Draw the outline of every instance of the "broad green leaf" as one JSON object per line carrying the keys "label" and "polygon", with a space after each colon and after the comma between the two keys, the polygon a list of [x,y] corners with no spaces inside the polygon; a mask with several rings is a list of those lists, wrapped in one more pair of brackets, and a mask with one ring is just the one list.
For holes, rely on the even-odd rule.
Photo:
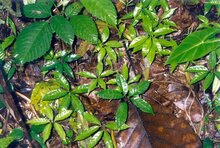
{"label": "broad green leaf", "polygon": [[62,112],[62,110],[67,110],[69,107],[71,103],[71,97],[70,92],[69,94],[64,96],[65,97],[62,97],[60,102],[59,103],[59,107],[58,105],[59,112]]}
{"label": "broad green leaf", "polygon": [[139,74],[131,78],[128,82],[128,84],[134,83],[139,81],[141,77],[141,75]]}
{"label": "broad green leaf", "polygon": [[114,48],[118,48],[123,47],[123,44],[115,40],[110,40],[112,41],[109,41],[105,44],[108,46]]}
{"label": "broad green leaf", "polygon": [[13,49],[13,54],[17,63],[24,64],[24,63],[32,61],[42,56],[49,50],[52,37],[52,33],[49,24],[46,22],[35,22],[23,29],[19,35],[18,36],[16,41],[14,51]]}
{"label": "broad green leaf", "polygon": [[139,36],[134,39],[132,41],[129,46],[129,48],[134,48],[134,47],[142,45],[147,39],[149,37],[145,36]]}
{"label": "broad green leaf", "polygon": [[94,74],[87,71],[82,71],[78,73],[81,77],[91,78],[92,79],[96,79],[97,78],[95,74],[94,76]]}
{"label": "broad green leaf", "polygon": [[170,9],[164,12],[161,17],[162,21],[164,19],[170,18],[174,13],[176,9],[177,8],[174,8]]}
{"label": "broad green leaf", "polygon": [[103,63],[102,62],[98,62],[96,67],[97,75],[100,76],[103,71],[104,67]]}
{"label": "broad green leaf", "polygon": [[83,93],[87,93],[88,91],[88,86],[89,88],[88,84],[81,84],[83,85],[76,86],[72,91],[72,93],[79,94]]}
{"label": "broad green leaf", "polygon": [[208,70],[205,66],[199,65],[195,65],[197,66],[192,66],[187,68],[185,71],[187,72],[191,72],[195,73],[200,72],[208,72]]}
{"label": "broad green leaf", "polygon": [[144,15],[142,18],[142,26],[144,30],[145,31],[150,34],[152,34],[152,28],[153,30],[152,22],[149,16],[148,15]]}
{"label": "broad green leaf", "polygon": [[67,91],[60,88],[56,89],[55,89],[48,92],[43,96],[42,100],[47,101],[55,100],[60,98],[64,96],[68,93]]}
{"label": "broad green leaf", "polygon": [[197,18],[203,23],[208,24],[209,22],[209,21],[206,17],[202,15],[198,15]]}
{"label": "broad green leaf", "polygon": [[101,78],[98,79],[98,84],[102,89],[106,89],[106,85],[105,81]]}
{"label": "broad green leaf", "polygon": [[74,74],[71,67],[66,63],[64,63],[62,64],[64,72],[67,76],[74,78]]}
{"label": "broad green leaf", "polygon": [[127,119],[128,115],[128,106],[126,102],[122,102],[124,103],[121,103],[116,112],[115,121],[116,122],[118,127],[121,128],[122,126],[123,125],[124,125]]}
{"label": "broad green leaf", "polygon": [[107,77],[114,74],[116,72],[111,70],[107,70],[103,72],[102,72],[100,76],[101,77]]}
{"label": "broad green leaf", "polygon": [[14,128],[8,136],[15,138],[13,139],[19,140],[24,137],[24,133],[22,129],[18,128]]}
{"label": "broad green leaf", "polygon": [[210,72],[206,77],[204,81],[204,87],[203,85],[205,91],[206,90],[207,90],[213,82],[215,75],[214,73]]}
{"label": "broad green leaf", "polygon": [[15,36],[11,35],[12,36],[7,36],[9,37],[5,38],[2,44],[2,50],[4,50],[12,44],[15,38]]}
{"label": "broad green leaf", "polygon": [[214,146],[214,144],[212,140],[208,137],[206,138],[202,141],[203,147],[204,148],[213,148]]}
{"label": "broad green leaf", "polygon": [[7,136],[8,137],[1,138],[0,141],[1,144],[0,148],[7,148],[15,139],[13,137]]}
{"label": "broad green leaf", "polygon": [[54,127],[57,133],[61,139],[61,140],[66,141],[66,134],[62,126],[59,124],[55,122],[54,125]]}
{"label": "broad green leaf", "polygon": [[93,115],[87,112],[84,112],[83,115],[84,118],[89,122],[93,124],[100,125],[101,125],[101,122]]}
{"label": "broad green leaf", "polygon": [[104,131],[103,139],[104,141],[104,145],[105,143],[106,148],[114,148],[112,140],[110,134],[106,131]]}
{"label": "broad green leaf", "polygon": [[151,82],[145,81],[143,81],[141,82],[136,85],[132,86],[131,90],[129,92],[129,96],[134,96],[143,94],[149,87],[150,83]]}
{"label": "broad green leaf", "polygon": [[51,120],[52,122],[54,117],[53,115],[53,111],[52,109],[49,105],[45,105],[43,108],[45,114],[47,118]]}
{"label": "broad green leaf", "polygon": [[58,81],[56,82],[60,82],[61,83],[61,87],[66,88],[64,89],[69,90],[70,89],[69,82],[67,80],[61,73],[55,71],[53,72],[54,78]]}
{"label": "broad green leaf", "polygon": [[113,60],[115,63],[117,60],[117,56],[114,50],[115,49],[113,49],[110,47],[106,46],[105,48],[107,53],[111,60]]}
{"label": "broad green leaf", "polygon": [[76,136],[74,141],[79,141],[87,138],[96,132],[100,127],[98,126],[93,126],[91,127],[86,129],[81,132]]}
{"label": "broad green leaf", "polygon": [[107,128],[111,130],[120,131],[120,130],[124,130],[128,128],[130,127],[126,124],[124,124],[120,127],[119,128],[116,122],[109,122],[104,126]]}
{"label": "broad green leaf", "polygon": [[57,114],[55,117],[54,121],[59,121],[63,120],[67,118],[72,114],[72,110],[68,110],[64,109],[60,112],[62,113]]}
{"label": "broad green leaf", "polygon": [[88,148],[92,148],[96,146],[101,139],[103,135],[103,131],[99,131],[92,136],[94,137],[91,137],[89,141]]}
{"label": "broad green leaf", "polygon": [[116,82],[119,87],[121,90],[124,96],[128,93],[128,85],[125,78],[122,76],[124,75],[118,74],[116,76]]}
{"label": "broad green leaf", "polygon": [[161,36],[166,35],[173,32],[175,30],[171,28],[164,26],[166,27],[161,27],[157,29],[153,32],[153,35],[157,37],[157,36]]}
{"label": "broad green leaf", "polygon": [[43,131],[42,137],[44,142],[46,142],[50,136],[51,135],[52,125],[51,123],[50,123],[46,125]]}
{"label": "broad green leaf", "polygon": [[203,79],[207,76],[209,72],[199,72],[195,74],[195,75],[191,80],[191,84],[193,84]]}
{"label": "broad green leaf", "polygon": [[148,9],[149,8],[150,11],[153,11],[157,5],[159,1],[157,0],[151,0],[151,4],[150,2]]}
{"label": "broad green leaf", "polygon": [[66,7],[65,12],[66,17],[71,17],[75,15],[78,15],[82,9],[83,7],[81,3],[79,2],[75,2],[71,4]]}
{"label": "broad green leaf", "polygon": [[98,53],[97,60],[98,58],[98,62],[102,62],[102,61],[106,54],[106,52],[105,48],[101,47]]}
{"label": "broad green leaf", "polygon": [[96,94],[103,99],[109,99],[110,100],[115,99],[119,99],[123,98],[123,96],[120,91],[108,89],[100,91]]}
{"label": "broad green leaf", "polygon": [[67,19],[62,16],[56,15],[57,16],[53,16],[50,20],[50,24],[52,29],[53,29],[60,39],[61,39],[66,43],[70,45],[72,45],[72,44],[74,40],[74,34],[73,29],[71,25]]}
{"label": "broad green leaf", "polygon": [[99,80],[96,79],[92,80],[89,84],[88,93],[89,93],[95,89],[97,85],[98,81]]}
{"label": "broad green leaf", "polygon": [[31,102],[34,106],[36,110],[39,110],[39,103],[41,103],[41,101],[44,95],[48,93],[49,91],[54,90],[60,88],[60,84],[54,80],[51,80],[49,81],[37,83],[32,92],[31,97]]}
{"label": "broad green leaf", "polygon": [[166,64],[170,64],[173,65],[181,63],[195,60],[204,56],[215,49],[220,46],[220,40],[216,39],[211,39],[209,38],[213,38],[216,34],[220,32],[220,29],[218,28],[208,28],[206,29],[192,33],[185,38],[178,47],[173,50],[170,56],[166,62]]}
{"label": "broad green leaf", "polygon": [[121,73],[125,80],[127,81],[129,76],[129,69],[126,63],[124,64],[123,64],[122,68]]}
{"label": "broad green leaf", "polygon": [[117,21],[117,16],[115,8],[111,0],[80,0],[80,1],[87,10],[94,16],[102,20],[115,27],[116,27]]}
{"label": "broad green leaf", "polygon": [[72,100],[72,104],[74,109],[74,111],[83,113],[84,111],[84,107],[82,103],[78,97],[73,94],[71,96]]}
{"label": "broad green leaf", "polygon": [[143,5],[142,4],[144,3],[138,3],[135,7],[133,11],[133,16],[134,18],[138,17],[141,12]]}
{"label": "broad green leaf", "polygon": [[217,57],[215,51],[212,51],[209,55],[209,61],[208,62],[211,69],[214,69],[216,65],[217,59]]}
{"label": "broad green leaf", "polygon": [[77,54],[71,54],[67,55],[65,58],[64,56],[64,60],[63,58],[64,62],[72,62],[78,60],[80,57],[81,59],[81,56]]}
{"label": "broad green leaf", "polygon": [[[160,4],[164,11],[168,11],[169,10],[169,6],[167,0],[160,0]],[[146,0],[146,1],[147,1],[148,0]]]}
{"label": "broad green leaf", "polygon": [[102,42],[104,43],[108,40],[110,33],[110,31],[108,27],[106,27],[108,26],[104,27],[102,32],[101,35]]}
{"label": "broad green leaf", "polygon": [[73,30],[76,36],[93,44],[97,44],[98,42],[98,33],[96,25],[94,21],[88,16],[81,15],[78,15],[71,17],[70,22],[72,24]]}
{"label": "broad green leaf", "polygon": [[132,98],[130,99],[133,104],[142,111],[148,113],[154,114],[153,110],[150,104],[141,98],[137,97]]}
{"label": "broad green leaf", "polygon": [[32,18],[49,18],[47,17],[51,16],[51,8],[50,6],[43,3],[34,3],[36,4],[32,4],[24,5],[23,8],[23,13],[25,17]]}
{"label": "broad green leaf", "polygon": [[27,121],[28,124],[37,125],[41,125],[46,124],[50,122],[48,119],[44,118],[37,118],[33,119]]}

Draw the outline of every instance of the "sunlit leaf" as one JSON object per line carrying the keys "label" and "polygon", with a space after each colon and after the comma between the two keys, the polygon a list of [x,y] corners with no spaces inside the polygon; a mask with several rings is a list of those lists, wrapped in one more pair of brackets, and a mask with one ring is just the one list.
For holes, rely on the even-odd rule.
{"label": "sunlit leaf", "polygon": [[131,90],[129,92],[129,96],[133,96],[143,94],[149,87],[150,83],[147,81],[143,81],[141,82],[136,85],[132,86]]}
{"label": "sunlit leaf", "polygon": [[74,109],[74,111],[81,112],[81,113],[84,112],[84,107],[82,103],[78,97],[73,94],[71,96],[72,100],[72,104]]}
{"label": "sunlit leaf", "polygon": [[35,125],[39,125],[46,124],[50,122],[48,119],[44,118],[37,118],[29,120],[26,122],[29,124]]}
{"label": "sunlit leaf", "polygon": [[51,123],[50,123],[46,125],[43,131],[43,135],[42,135],[44,143],[45,142],[46,142],[50,136],[51,135],[52,125]]}
{"label": "sunlit leaf", "polygon": [[133,104],[142,111],[144,112],[153,114],[154,113],[152,108],[150,104],[141,98],[137,97],[132,98],[130,99]]}
{"label": "sunlit leaf", "polygon": [[124,97],[128,92],[128,85],[125,78],[122,76],[124,75],[118,74],[116,76],[116,82],[119,87],[123,93]]}
{"label": "sunlit leaf", "polygon": [[96,75],[94,75],[94,74],[87,71],[82,71],[78,73],[81,77],[84,77],[89,78],[96,79]]}
{"label": "sunlit leaf", "polygon": [[206,77],[204,81],[204,87],[203,85],[205,91],[206,90],[209,88],[209,87],[213,82],[215,75],[215,74],[211,72],[212,73],[209,73]]}
{"label": "sunlit leaf", "polygon": [[100,91],[96,94],[103,99],[109,99],[110,100],[115,99],[119,99],[123,98],[123,96],[120,91],[108,89]]}
{"label": "sunlit leaf", "polygon": [[120,130],[124,130],[128,128],[130,127],[126,124],[124,124],[120,127],[119,128],[116,122],[109,122],[104,126],[107,128],[113,130],[119,131]]}
{"label": "sunlit leaf", "polygon": [[89,122],[93,124],[101,125],[100,121],[92,114],[91,114],[87,112],[85,112],[84,114],[83,112],[83,117]]}
{"label": "sunlit leaf", "polygon": [[106,22],[115,27],[116,27],[117,21],[117,16],[115,8],[111,0],[99,0],[101,1],[93,0],[80,0],[80,1],[89,12],[94,16]]}
{"label": "sunlit leaf", "polygon": [[193,78],[192,77],[191,84],[193,84],[203,79],[207,76],[208,72],[199,72],[198,74],[197,72]]}
{"label": "sunlit leaf", "polygon": [[106,147],[107,148],[113,148],[114,147],[113,144],[111,137],[107,131],[104,131],[104,133],[103,137],[104,143]]}
{"label": "sunlit leaf", "polygon": [[88,148],[92,148],[97,145],[101,138],[102,138],[103,132],[104,131],[99,131],[92,136],[94,137],[91,137],[89,141]]}
{"label": "sunlit leaf", "polygon": [[59,124],[55,122],[54,125],[54,127],[57,133],[61,139],[61,140],[66,141],[66,134],[62,126]]}
{"label": "sunlit leaf", "polygon": [[127,119],[128,115],[128,106],[126,102],[124,102],[120,104],[116,112],[115,121],[116,122],[118,127],[121,128],[122,125],[124,125]]}
{"label": "sunlit leaf", "polygon": [[60,113],[56,115],[54,121],[59,121],[63,120],[67,118],[72,114],[72,110],[69,110],[63,109]]}
{"label": "sunlit leaf", "polygon": [[100,127],[98,126],[93,126],[91,127],[86,129],[81,132],[75,137],[75,141],[79,141],[87,138],[96,132]]}
{"label": "sunlit leaf", "polygon": [[65,10],[65,14],[67,17],[71,17],[75,15],[78,15],[80,11],[81,11],[83,7],[81,3],[79,2],[75,2],[67,6]]}
{"label": "sunlit leaf", "polygon": [[60,98],[64,96],[68,93],[67,91],[60,88],[54,90],[52,90],[46,93],[42,98],[42,100],[47,101],[55,100]]}

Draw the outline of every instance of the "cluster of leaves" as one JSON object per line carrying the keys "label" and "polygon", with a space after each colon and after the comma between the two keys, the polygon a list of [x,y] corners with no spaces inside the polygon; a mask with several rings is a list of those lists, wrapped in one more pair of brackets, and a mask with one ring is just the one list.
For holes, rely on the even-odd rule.
{"label": "cluster of leaves", "polygon": [[[81,141],[85,139],[86,143],[80,143],[86,147],[94,147],[102,138],[107,148],[116,145],[109,134],[114,130],[118,131],[130,128],[126,123],[128,117],[129,103],[131,103],[139,109],[144,112],[153,114],[153,110],[150,104],[140,97],[150,87],[150,81],[141,81],[141,74],[130,78],[128,65],[124,64],[121,71],[115,70],[113,65],[118,59],[120,55],[117,49],[124,47],[133,53],[141,52],[143,58],[147,59],[150,65],[154,60],[156,55],[170,55],[165,63],[171,65],[172,72],[180,64],[187,62],[189,66],[185,72],[196,73],[191,80],[191,84],[197,83],[204,78],[204,90],[207,90],[212,84],[214,94],[218,93],[220,78],[220,68],[218,68],[220,52],[220,39],[215,36],[220,33],[219,23],[210,23],[206,17],[202,16],[197,16],[202,22],[195,32],[190,34],[178,45],[169,35],[176,30],[176,24],[169,19],[174,13],[176,8],[170,9],[166,0],[142,0],[135,6],[133,11],[127,13],[122,18],[118,19],[116,10],[111,0],[81,0],[71,3],[68,1],[61,1],[57,3],[52,0],[38,0],[23,6],[22,13],[24,17],[38,20],[31,23],[27,26],[17,35],[16,27],[9,17],[6,22],[12,30],[13,34],[4,39],[0,44],[0,62],[4,64],[4,69],[8,75],[8,80],[11,78],[16,70],[14,66],[16,64],[23,65],[37,60],[43,57],[45,63],[41,70],[44,75],[52,74],[49,80],[37,83],[31,95],[31,101],[36,110],[40,112],[40,118],[32,119],[27,122],[31,125],[30,135],[43,147],[46,147],[45,142],[50,138],[53,128],[55,130],[64,144],[68,144],[72,141]],[[79,55],[72,53],[72,46],[75,46],[74,38],[76,37],[96,46],[94,52],[97,53],[97,60],[96,73],[85,71],[81,71],[77,72],[78,75],[91,80],[88,84],[84,84],[72,87],[67,79],[73,79],[75,75],[70,64],[80,59]],[[93,114],[86,111],[81,100],[81,95],[93,92],[103,100],[119,100],[120,104],[116,112],[115,121],[111,121],[103,122],[96,118]],[[69,48],[58,51],[54,50],[53,39],[59,40]],[[112,28],[116,30],[120,39],[126,39],[124,42],[116,40],[109,40]],[[218,11],[218,2],[210,0],[205,3],[205,13],[208,13],[212,5],[216,5]],[[197,60],[203,58],[208,55],[208,65],[196,65]],[[219,105],[218,94],[213,105],[218,112]],[[140,36],[136,29],[139,24],[143,31]],[[68,129],[63,127],[63,122],[68,122],[70,126]],[[11,45],[15,45],[11,53],[7,51]],[[9,56],[12,60],[5,63],[5,58]],[[124,4],[126,7],[130,7],[131,1]],[[163,8],[163,13],[158,13],[159,8]],[[131,21],[130,25],[125,25],[127,21]],[[102,21],[103,26],[99,25],[100,21]],[[74,131],[77,136],[72,136]],[[42,137],[37,136],[42,133]],[[95,90],[102,90],[98,92]]]}

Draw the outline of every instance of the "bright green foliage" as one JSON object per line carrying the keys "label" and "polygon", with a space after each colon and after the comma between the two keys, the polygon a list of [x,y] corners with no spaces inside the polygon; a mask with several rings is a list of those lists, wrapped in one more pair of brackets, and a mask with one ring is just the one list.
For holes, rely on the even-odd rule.
{"label": "bright green foliage", "polygon": [[83,7],[81,3],[79,2],[75,2],[71,4],[66,7],[65,12],[65,16],[67,17],[71,17],[75,15],[78,15],[80,11],[81,11]]}
{"label": "bright green foliage", "polygon": [[0,138],[0,144],[1,142],[0,148],[5,148],[9,146],[13,141],[22,139],[24,135],[22,130],[18,128],[14,128],[16,129],[13,129],[9,135],[3,138]]}
{"label": "bright green foliage", "polygon": [[211,9],[213,5],[214,6],[215,6],[217,10],[218,13],[216,14],[220,15],[220,1],[218,0],[206,0],[205,3],[204,7],[205,11],[204,9],[206,15]]}
{"label": "bright green foliage", "polygon": [[72,45],[74,37],[74,34],[73,29],[71,25],[67,19],[62,16],[60,16],[56,15],[58,16],[53,16],[50,21],[51,28],[55,31],[59,38],[60,38],[65,42],[70,45]]}
{"label": "bright green foliage", "polygon": [[32,61],[42,56],[49,50],[52,37],[52,33],[49,24],[46,22],[36,22],[31,24],[24,29],[22,31],[18,36],[16,41],[14,51],[13,49],[13,54],[17,63],[22,64],[26,64],[24,63]]}
{"label": "bright green foliage", "polygon": [[80,1],[87,10],[94,16],[102,20],[115,27],[116,27],[117,21],[117,16],[115,8],[111,0],[99,0],[101,1],[93,0],[80,0]]}
{"label": "bright green foliage", "polygon": [[220,45],[219,46],[220,41],[218,38],[214,38],[215,35],[220,32],[220,29],[218,28],[208,28],[203,30],[195,32],[187,36],[175,50],[173,50],[166,63],[166,64],[170,64],[174,67],[178,65],[177,64],[185,62],[189,62],[197,59],[202,57],[206,55],[210,52],[216,50]]}
{"label": "bright green foliage", "polygon": [[70,22],[72,25],[74,32],[76,36],[93,44],[97,44],[98,42],[98,33],[97,28],[95,23],[90,17],[82,15],[76,15],[72,17],[71,16]]}

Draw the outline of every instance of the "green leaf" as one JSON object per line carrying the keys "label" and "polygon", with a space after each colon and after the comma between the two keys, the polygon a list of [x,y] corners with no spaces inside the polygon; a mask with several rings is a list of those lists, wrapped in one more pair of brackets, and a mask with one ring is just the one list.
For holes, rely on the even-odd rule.
{"label": "green leaf", "polygon": [[74,78],[74,74],[71,67],[66,63],[64,63],[62,64],[64,72],[67,76]]}
{"label": "green leaf", "polygon": [[109,37],[110,33],[109,29],[106,25],[106,27],[104,27],[102,33],[101,34],[101,38],[103,43],[107,41]]}
{"label": "green leaf", "polygon": [[113,41],[109,41],[105,44],[108,46],[114,48],[118,48],[123,47],[123,44],[115,40],[111,40]]}
{"label": "green leaf", "polygon": [[14,128],[10,134],[8,136],[15,138],[13,139],[19,140],[24,137],[24,133],[22,129],[18,128]]}
{"label": "green leaf", "polygon": [[55,122],[54,125],[54,127],[57,133],[61,139],[61,140],[66,141],[66,134],[62,126],[59,124]]}
{"label": "green leaf", "polygon": [[124,124],[120,127],[119,128],[116,122],[109,122],[104,126],[107,128],[111,130],[119,131],[120,130],[124,130],[128,128],[130,127],[126,124]]}
{"label": "green leaf", "polygon": [[45,142],[46,142],[50,136],[51,135],[52,125],[51,123],[50,123],[46,125],[43,131],[43,135],[42,135],[44,143]]}
{"label": "green leaf", "polygon": [[51,16],[51,8],[50,6],[43,3],[34,3],[36,4],[32,4],[24,5],[23,8],[23,13],[25,17],[32,18],[49,18],[47,17]]}
{"label": "green leaf", "polygon": [[43,96],[42,100],[47,101],[55,100],[60,98],[64,96],[69,92],[60,88],[57,89],[55,89],[48,92]]}
{"label": "green leaf", "polygon": [[98,62],[96,68],[96,70],[99,77],[103,71],[103,69],[104,67],[102,62]]}
{"label": "green leaf", "polygon": [[102,47],[100,47],[100,49],[98,53],[98,57],[97,55],[98,62],[102,62],[102,61],[106,54],[106,50]]}
{"label": "green leaf", "polygon": [[213,148],[214,146],[214,145],[213,141],[209,138],[208,137],[204,139],[202,145],[203,143],[203,148]]}
{"label": "green leaf", "polygon": [[204,81],[204,87],[203,85],[205,91],[206,90],[207,90],[213,82],[215,75],[214,73],[210,72],[206,77]]}
{"label": "green leaf", "polygon": [[83,93],[87,93],[88,91],[88,86],[89,88],[88,84],[83,84],[78,86],[77,86],[73,89],[72,93],[79,94]]}
{"label": "green leaf", "polygon": [[11,35],[12,36],[7,36],[9,37],[5,38],[2,44],[2,50],[4,50],[12,44],[15,38],[15,36]]}
{"label": "green leaf", "polygon": [[169,6],[167,0],[160,0],[160,4],[164,11],[168,11],[169,10]]}
{"label": "green leaf", "polygon": [[208,62],[211,69],[214,69],[216,65],[217,60],[216,57],[217,59],[215,51],[212,51],[209,55],[209,61]]}
{"label": "green leaf", "polygon": [[216,35],[214,34],[216,34],[220,32],[220,29],[218,28],[208,28],[206,29],[192,33],[185,38],[178,47],[173,50],[170,56],[166,62],[166,64],[170,64],[172,65],[195,60],[204,56],[215,49],[220,46],[220,40],[216,39],[209,39],[212,38]]}
{"label": "green leaf", "polygon": [[157,29],[153,32],[153,35],[157,37],[157,36],[161,36],[166,35],[173,32],[175,30],[171,28],[164,26],[166,27],[161,27]]}
{"label": "green leaf", "polygon": [[134,86],[132,86],[131,90],[129,92],[129,96],[141,95],[142,94],[149,88],[150,83],[147,81],[143,81]]}
{"label": "green leaf", "polygon": [[87,10],[94,16],[102,20],[115,27],[116,27],[117,21],[117,16],[115,8],[111,0],[98,0],[100,1],[94,0],[80,0],[80,1]]}
{"label": "green leaf", "polygon": [[0,83],[0,94],[4,93],[4,89]]}
{"label": "green leaf", "polygon": [[110,47],[106,46],[105,48],[107,52],[107,53],[110,58],[111,59],[116,62],[117,60],[117,56],[114,50],[115,49],[113,49]]}
{"label": "green leaf", "polygon": [[123,98],[123,96],[120,91],[108,89],[107,90],[103,90],[98,92],[97,95],[103,99],[109,99],[110,100],[115,99],[119,99]]}
{"label": "green leaf", "polygon": [[101,78],[98,79],[98,84],[102,89],[106,89],[106,85],[105,81]]}
{"label": "green leaf", "polygon": [[149,5],[149,10],[152,11],[153,11],[159,2],[158,0],[151,0],[151,3]]}
{"label": "green leaf", "polygon": [[5,56],[5,52],[2,48],[2,44],[0,44],[0,65],[3,60],[4,62]]}
{"label": "green leaf", "polygon": [[161,17],[162,21],[164,19],[170,18],[174,13],[176,9],[177,8],[174,8],[170,9],[164,12]]}
{"label": "green leaf", "polygon": [[123,125],[124,125],[127,119],[128,115],[128,106],[126,102],[122,102],[124,103],[121,103],[116,112],[115,122],[116,122],[118,127],[121,128],[122,126]]}
{"label": "green leaf", "polygon": [[71,96],[72,100],[72,104],[74,109],[74,111],[78,112],[82,112],[80,113],[84,112],[84,107],[82,103],[78,97],[72,94]]}
{"label": "green leaf", "polygon": [[148,37],[146,36],[139,36],[134,39],[132,41],[129,46],[129,48],[133,48],[141,45],[146,41]]}
{"label": "green leaf", "polygon": [[133,104],[142,111],[148,113],[154,114],[153,110],[150,104],[141,98],[137,97],[132,98],[130,99]]}
{"label": "green leaf", "polygon": [[28,124],[37,125],[41,125],[46,124],[50,122],[48,119],[44,118],[37,118],[33,119],[27,121]]}
{"label": "green leaf", "polygon": [[78,73],[81,77],[89,78],[94,79],[98,78],[96,76],[96,75],[87,71],[82,71]]}
{"label": "green leaf", "polygon": [[45,105],[43,108],[45,114],[47,118],[49,118],[52,122],[53,120],[53,116],[54,118],[53,113],[53,111],[51,107],[49,105]]}
{"label": "green leaf", "polygon": [[71,54],[66,56],[65,56],[63,60],[65,61],[63,62],[72,62],[78,60],[80,57],[81,59],[81,56],[76,54]]}
{"label": "green leaf", "polygon": [[66,17],[71,17],[75,15],[78,15],[82,9],[83,7],[81,3],[79,2],[75,2],[71,4],[66,7],[65,12]]}
{"label": "green leaf", "polygon": [[198,72],[198,74],[197,72],[193,78],[192,77],[191,84],[193,84],[203,79],[207,76],[209,72]]}
{"label": "green leaf", "polygon": [[140,80],[141,76],[140,74],[139,74],[135,76],[130,79],[128,83],[129,84],[137,82]]}
{"label": "green leaf", "polygon": [[125,80],[127,81],[129,76],[129,69],[126,63],[124,64],[123,64],[122,68],[121,73]]}
{"label": "green leaf", "polygon": [[113,143],[111,137],[107,131],[104,131],[103,139],[105,144],[106,148],[114,148]]}
{"label": "green leaf", "polygon": [[63,120],[67,118],[72,114],[72,110],[68,110],[65,109],[61,110],[61,113],[57,114],[55,117],[54,121],[59,121]]}
{"label": "green leaf", "polygon": [[71,25],[67,19],[62,16],[55,15],[57,16],[53,16],[50,20],[50,24],[52,29],[53,29],[60,39],[61,39],[66,43],[70,45],[72,45],[72,44],[74,40],[74,34],[73,29]]}
{"label": "green leaf", "polygon": [[125,78],[122,76],[124,75],[118,74],[116,76],[116,82],[119,87],[121,90],[124,96],[128,93],[128,85]]}
{"label": "green leaf", "polygon": [[208,72],[208,70],[205,66],[199,65],[194,66],[189,67],[184,71],[189,72],[197,73],[200,72]]}
{"label": "green leaf", "polygon": [[103,72],[102,72],[100,76],[101,77],[107,77],[112,75],[116,72],[111,70],[107,70]]}
{"label": "green leaf", "polygon": [[93,126],[91,127],[86,129],[81,132],[76,136],[74,141],[79,141],[87,138],[97,131],[100,127],[98,126]]}
{"label": "green leaf", "polygon": [[97,85],[98,80],[96,79],[95,79],[91,81],[89,85],[88,92],[89,93],[95,89]]}
{"label": "green leaf", "polygon": [[28,26],[24,29],[21,32],[18,36],[16,41],[15,46],[13,53],[17,63],[24,64],[24,63],[32,61],[42,56],[49,50],[52,37],[52,33],[49,24],[46,22],[35,22]]}
{"label": "green leaf", "polygon": [[17,32],[16,31],[16,27],[14,23],[11,18],[7,17],[7,25],[10,26],[10,27],[12,30],[15,36],[16,36]]}
{"label": "green leaf", "polygon": [[89,141],[88,148],[92,148],[96,146],[101,139],[103,135],[103,131],[99,131],[92,136],[94,137],[91,137]]}
{"label": "green leaf", "polygon": [[97,44],[98,42],[98,33],[97,28],[95,23],[90,17],[82,15],[78,15],[71,17],[70,22],[72,24],[73,30],[76,36],[93,44]]}
{"label": "green leaf", "polygon": [[58,82],[62,85],[61,86],[67,90],[71,89],[70,88],[69,82],[67,80],[61,73],[54,71],[53,73],[54,77],[57,81]]}
{"label": "green leaf", "polygon": [[100,125],[101,125],[101,122],[93,115],[87,112],[84,112],[83,115],[84,118],[89,122],[93,124]]}
{"label": "green leaf", "polygon": [[37,142],[39,143],[42,148],[47,148],[45,144],[44,143],[43,139],[40,135],[39,137],[39,133],[38,135],[36,132],[31,130],[30,133],[31,138]]}

